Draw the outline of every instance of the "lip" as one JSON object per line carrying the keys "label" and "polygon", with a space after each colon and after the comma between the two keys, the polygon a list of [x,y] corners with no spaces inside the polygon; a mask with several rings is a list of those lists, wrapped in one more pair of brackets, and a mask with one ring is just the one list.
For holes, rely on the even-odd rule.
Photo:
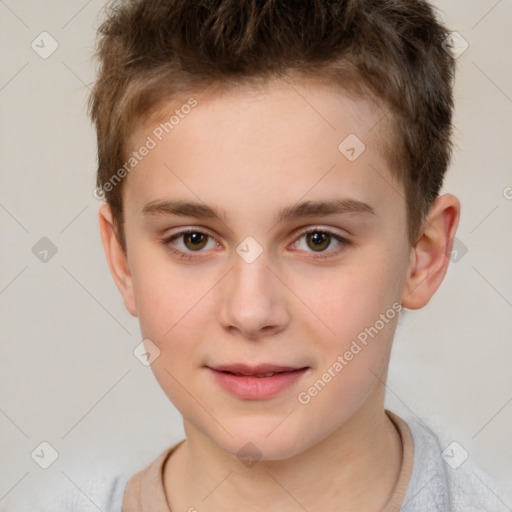
{"label": "lip", "polygon": [[[271,364],[260,364],[255,366],[251,366],[243,364],[230,364],[211,367],[207,367],[212,374],[218,384],[225,390],[231,394],[239,398],[251,400],[263,400],[272,398],[276,396],[299,381],[310,367],[294,367]],[[272,373],[275,375],[269,376],[255,376]]]}
{"label": "lip", "polygon": [[273,372],[276,373],[292,371],[302,369],[299,367],[276,365],[271,363],[264,363],[253,366],[241,363],[235,363],[233,364],[229,364],[210,367],[213,370],[222,372],[239,373],[249,376]]}

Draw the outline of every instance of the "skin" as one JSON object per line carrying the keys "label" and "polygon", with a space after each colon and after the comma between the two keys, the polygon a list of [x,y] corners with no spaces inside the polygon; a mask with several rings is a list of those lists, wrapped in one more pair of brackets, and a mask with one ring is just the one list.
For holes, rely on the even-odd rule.
{"label": "skin", "polygon": [[[139,318],[143,338],[151,340],[161,352],[151,367],[159,384],[183,416],[187,439],[168,460],[164,474],[165,491],[172,510],[301,510],[353,510],[380,511],[388,501],[400,472],[402,450],[399,435],[384,411],[384,386],[398,314],[308,404],[298,402],[298,393],[306,390],[348,349],[354,339],[396,303],[413,310],[426,305],[444,278],[460,214],[459,200],[448,193],[436,199],[413,247],[408,241],[405,196],[387,165],[385,150],[389,128],[380,106],[319,84],[279,80],[257,90],[243,87],[194,95],[199,105],[132,170],[122,185],[127,253],[118,242],[108,205],[100,206],[100,231],[111,273],[129,312]],[[205,365],[235,362],[278,364],[309,368],[300,381],[270,400],[244,400],[223,391]],[[311,216],[274,223],[279,208],[305,200],[339,199],[361,200],[373,208],[374,214],[357,212]],[[190,199],[225,210],[225,220],[142,214],[143,207],[153,200]],[[352,163],[338,149],[338,144],[353,132],[366,144],[366,150]],[[236,247],[249,235],[262,247],[263,253],[250,265],[236,253]],[[162,239],[190,227],[210,236],[199,252],[186,236],[163,245]],[[342,245],[333,236],[320,251],[303,233],[312,228],[344,237],[351,243]],[[261,459],[249,468],[235,454],[249,441],[261,452]],[[127,147],[138,149],[155,126],[155,118],[134,131]],[[179,259],[169,248],[187,252],[193,259]],[[171,113],[177,102],[167,104]]]}

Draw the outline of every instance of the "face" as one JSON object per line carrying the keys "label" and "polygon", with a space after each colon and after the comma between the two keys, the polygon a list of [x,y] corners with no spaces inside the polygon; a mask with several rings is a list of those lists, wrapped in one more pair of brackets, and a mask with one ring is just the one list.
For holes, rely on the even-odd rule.
{"label": "face", "polygon": [[[257,91],[239,88],[228,92],[196,94],[197,105],[160,142],[154,135],[155,123],[148,123],[132,135],[129,146],[136,151],[151,137],[158,142],[128,175],[122,189],[129,275],[124,293],[127,309],[139,317],[142,335],[161,351],[151,366],[162,389],[183,415],[187,434],[199,433],[234,455],[249,441],[268,459],[283,459],[301,453],[337,432],[366,407],[383,407],[376,393],[379,378],[384,379],[406,279],[411,250],[407,238],[406,207],[401,185],[395,181],[386,163],[385,144],[387,127],[380,107],[317,84],[275,82]],[[168,119],[179,105],[170,103]]]}

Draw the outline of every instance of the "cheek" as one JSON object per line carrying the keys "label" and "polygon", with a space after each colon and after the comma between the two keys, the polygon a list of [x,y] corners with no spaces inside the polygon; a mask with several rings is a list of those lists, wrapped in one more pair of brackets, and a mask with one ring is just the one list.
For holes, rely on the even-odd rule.
{"label": "cheek", "polygon": [[[362,402],[375,383],[378,375],[382,378],[388,363],[393,336],[401,309],[399,289],[400,268],[394,255],[378,258],[368,253],[358,258],[358,262],[329,272],[323,279],[303,281],[301,288],[304,300],[317,315],[306,315],[299,329],[304,331],[313,325],[317,325],[309,338],[317,356],[314,374],[305,388],[301,389],[305,394],[303,403],[311,399],[310,411],[332,406],[332,402],[346,405],[340,410],[340,414],[355,410]],[[382,249],[377,251],[380,255],[384,253]]]}
{"label": "cheek", "polygon": [[160,350],[160,355],[151,365],[155,375],[161,384],[166,381],[166,387],[175,387],[176,383],[169,373],[181,381],[190,363],[200,360],[200,346],[211,326],[205,324],[206,320],[211,318],[209,311],[211,304],[208,292],[214,284],[214,276],[206,276],[204,272],[200,274],[190,267],[186,270],[173,263],[153,249],[143,250],[139,247],[133,258],[133,283],[142,338],[151,340]]}
{"label": "cheek", "polygon": [[[325,269],[314,277],[301,277],[294,280],[295,286],[294,290],[304,306],[298,305],[306,313],[307,322],[316,321],[319,325],[317,331],[322,328],[322,339],[329,340],[347,340],[356,337],[359,332],[372,325],[400,298],[400,273],[397,265],[393,262],[368,257],[365,262],[363,258],[356,264],[335,268]],[[295,318],[300,321],[300,315]]]}
{"label": "cheek", "polygon": [[[315,344],[317,359],[313,375],[300,390],[301,394],[296,397],[306,416],[316,417],[327,410],[331,411],[329,418],[325,417],[326,424],[322,428],[328,428],[344,422],[360,407],[379,380],[383,379],[388,364],[392,342],[398,319],[401,306],[391,295],[386,282],[376,286],[376,280],[372,280],[373,286],[369,286],[364,280],[379,276],[365,274],[365,279],[352,276],[340,276],[331,280],[331,284],[341,291],[337,294],[331,293],[329,301],[325,299],[318,303],[324,321],[335,334],[324,330],[326,334],[311,337]],[[338,404],[334,412],[332,404]]]}
{"label": "cheek", "polygon": [[172,336],[173,331],[178,327],[180,323],[187,320],[187,315],[197,304],[204,291],[204,280],[194,278],[190,273],[183,272],[178,266],[170,262],[155,250],[140,250],[133,255],[133,268],[132,272],[134,291],[141,331],[144,337],[156,340],[164,340]]}
{"label": "cheek", "polygon": [[190,383],[190,364],[198,359],[198,352],[201,341],[201,330],[200,317],[206,315],[204,308],[206,301],[200,302],[207,289],[205,280],[189,279],[174,265],[141,255],[141,261],[145,264],[140,266],[134,276],[134,286],[142,338],[151,340],[161,352],[150,366],[158,383],[171,402],[175,404],[180,410],[187,411],[192,405],[188,403],[188,395],[183,392],[183,383]]}

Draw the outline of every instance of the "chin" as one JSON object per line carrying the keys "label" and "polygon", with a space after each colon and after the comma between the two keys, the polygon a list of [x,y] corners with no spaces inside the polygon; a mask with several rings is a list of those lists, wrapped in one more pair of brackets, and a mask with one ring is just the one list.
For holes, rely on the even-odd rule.
{"label": "chin", "polygon": [[276,461],[289,459],[306,450],[309,446],[305,437],[305,433],[294,432],[290,424],[286,429],[278,424],[282,419],[277,420],[273,417],[272,421],[266,420],[258,421],[257,426],[254,422],[242,421],[236,426],[226,427],[232,436],[226,435],[216,441],[224,450],[242,460],[246,458],[257,460]]}

